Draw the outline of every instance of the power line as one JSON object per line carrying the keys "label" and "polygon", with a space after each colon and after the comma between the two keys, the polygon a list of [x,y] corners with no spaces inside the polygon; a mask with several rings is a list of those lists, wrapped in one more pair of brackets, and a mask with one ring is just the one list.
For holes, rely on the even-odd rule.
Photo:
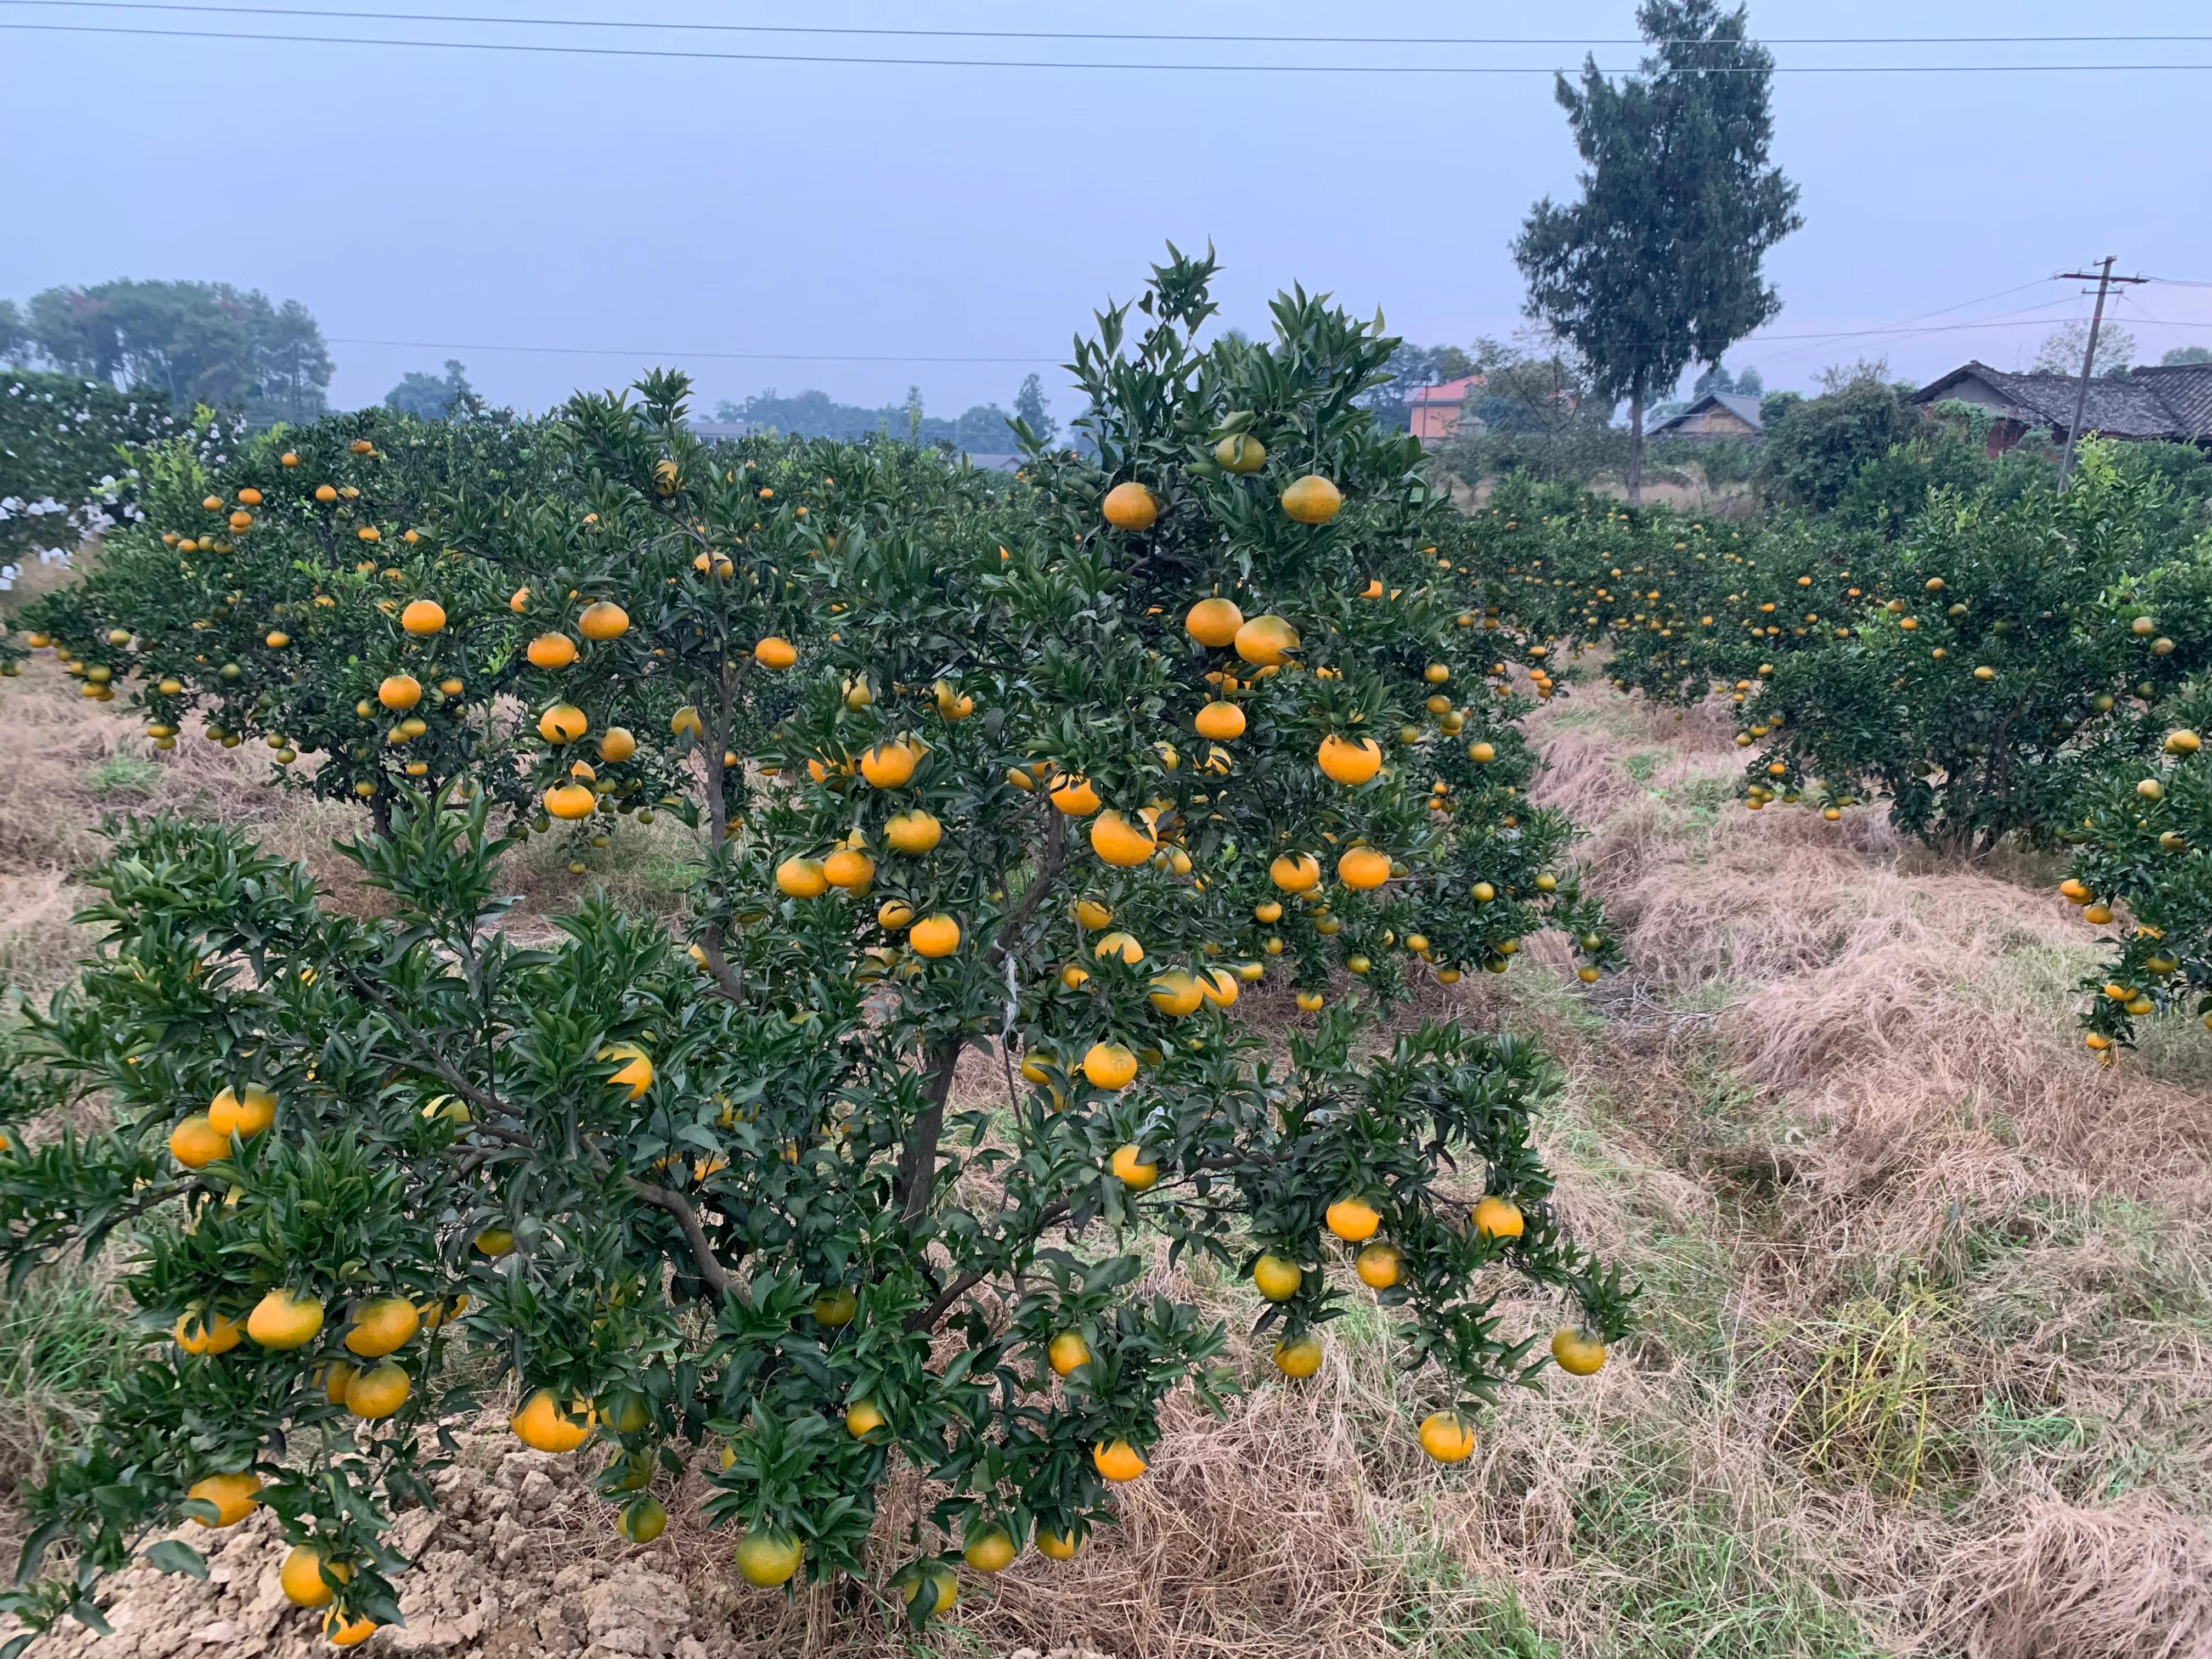
{"label": "power line", "polygon": [[657,21],[632,19],[582,19],[506,15],[427,13],[301,7],[178,3],[176,0],[0,0],[0,4],[33,4],[74,9],[127,10],[373,21],[744,34],[795,34],[844,37],[1216,44],[1534,46],[1698,45],[1735,46],[2153,44],[2212,42],[2212,34],[2089,34],[1766,37],[1750,42],[1715,41],[1701,37],[1599,37],[1279,35],[979,29]]}
{"label": "power line", "polygon": [[[1217,64],[859,56],[848,54],[713,52],[698,50],[295,34],[7,21],[0,29],[69,34],[415,48],[465,52],[660,60],[780,63],[866,66],[1345,76],[1553,76],[1554,69],[1537,66],[1416,64]],[[2153,64],[1912,64],[1771,65],[1715,65],[1697,71],[1712,74],[1854,75],[1977,75],[2095,72],[2138,73],[2212,70],[2212,62]],[[1605,75],[1638,73],[1636,69],[1600,70]]]}

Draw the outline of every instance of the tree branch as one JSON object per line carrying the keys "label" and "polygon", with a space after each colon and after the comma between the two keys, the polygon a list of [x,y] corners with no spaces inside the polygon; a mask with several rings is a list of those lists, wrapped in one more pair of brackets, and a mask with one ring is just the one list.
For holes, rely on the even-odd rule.
{"label": "tree branch", "polygon": [[[910,1332],[929,1331],[961,1297],[991,1276],[988,1269],[974,1269],[959,1275],[930,1305],[908,1316],[905,1328]],[[1030,1243],[1067,1215],[1070,1207],[1066,1200],[1057,1200],[1039,1212],[1025,1241]]]}
{"label": "tree branch", "polygon": [[673,1216],[686,1237],[699,1277],[720,1297],[732,1291],[733,1279],[715,1256],[696,1212],[681,1194],[631,1178],[627,1181],[630,1191],[642,1202]]}
{"label": "tree branch", "polygon": [[1045,835],[1045,844],[1036,871],[1017,904],[1002,922],[997,939],[987,954],[987,961],[995,968],[1012,949],[1011,943],[1050,891],[1066,858],[1066,817],[1056,810],[1050,811]]}
{"label": "tree branch", "polygon": [[955,1036],[948,1045],[930,1054],[926,1108],[913,1123],[900,1156],[896,1188],[902,1214],[908,1223],[919,1218],[927,1207],[933,1187],[945,1107],[964,1041]]}

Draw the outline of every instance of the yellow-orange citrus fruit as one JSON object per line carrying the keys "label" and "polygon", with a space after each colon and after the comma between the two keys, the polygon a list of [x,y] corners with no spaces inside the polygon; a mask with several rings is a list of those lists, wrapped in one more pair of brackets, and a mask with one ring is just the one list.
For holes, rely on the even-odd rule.
{"label": "yellow-orange citrus fruit", "polygon": [[890,930],[902,930],[910,926],[915,916],[911,906],[902,901],[891,899],[884,902],[878,908],[877,918],[879,926]]}
{"label": "yellow-orange citrus fruit", "polygon": [[916,768],[917,757],[912,750],[902,743],[892,742],[873,746],[861,755],[859,764],[861,775],[871,786],[880,788],[890,788],[902,786],[911,779]]}
{"label": "yellow-orange citrus fruit", "polygon": [[244,1519],[258,1503],[258,1493],[262,1484],[258,1476],[250,1471],[210,1475],[188,1486],[187,1497],[212,1504],[219,1513],[212,1522],[195,1516],[194,1522],[204,1527],[218,1528],[229,1527]]}
{"label": "yellow-orange citrus fruit", "polygon": [[211,1127],[226,1139],[234,1133],[247,1139],[268,1129],[273,1122],[278,1098],[275,1092],[258,1084],[247,1084],[241,1093],[227,1087],[217,1093],[210,1105],[207,1118]]}
{"label": "yellow-orange citrus fruit", "polygon": [[422,697],[422,685],[412,675],[397,674],[386,678],[380,683],[377,694],[379,701],[386,708],[397,712],[403,712],[416,706]]}
{"label": "yellow-orange citrus fruit", "polygon": [[1093,1044],[1086,1052],[1081,1066],[1085,1076],[1095,1087],[1108,1091],[1116,1091],[1127,1085],[1134,1077],[1137,1068],[1136,1056],[1125,1044],[1102,1041]]}
{"label": "yellow-orange citrus fruit", "polygon": [[803,1544],[793,1536],[765,1529],[749,1531],[739,1540],[735,1551],[735,1565],[747,1583],[759,1588],[770,1588],[787,1583],[799,1569],[803,1558]]}
{"label": "yellow-orange citrus fruit", "polygon": [[349,1618],[334,1607],[326,1613],[323,1625],[324,1638],[334,1647],[343,1649],[353,1647],[364,1642],[380,1628],[377,1622],[365,1614]]}
{"label": "yellow-orange citrus fruit", "polygon": [[629,758],[635,752],[636,742],[633,734],[625,727],[615,726],[608,729],[599,739],[599,751],[602,760],[611,763],[618,763]]}
{"label": "yellow-orange citrus fruit", "polygon": [[1323,1356],[1323,1347],[1319,1335],[1310,1331],[1299,1337],[1279,1343],[1274,1351],[1273,1359],[1278,1370],[1286,1376],[1301,1379],[1310,1377],[1319,1370]]}
{"label": "yellow-orange citrus fruit", "polygon": [[1112,913],[1104,904],[1094,899],[1085,897],[1078,901],[1073,910],[1073,919],[1085,928],[1096,929],[1107,927],[1111,921]]}
{"label": "yellow-orange citrus fruit", "polygon": [[509,1422],[512,1431],[526,1444],[536,1449],[550,1453],[564,1453],[574,1450],[590,1434],[593,1419],[588,1410],[576,1412],[561,1413],[550,1391],[541,1388],[531,1395]]}
{"label": "yellow-orange citrus fruit", "polygon": [[828,890],[829,884],[820,860],[795,856],[784,860],[776,867],[775,880],[779,890],[787,896],[799,898],[809,898],[820,896]]}
{"label": "yellow-orange citrus fruit", "polygon": [[1186,615],[1185,629],[1199,643],[1215,649],[1231,646],[1244,621],[1241,610],[1232,600],[1213,596],[1195,603]]}
{"label": "yellow-orange citrus fruit", "polygon": [[168,1149],[178,1164],[188,1169],[200,1169],[229,1154],[229,1138],[216,1133],[205,1113],[189,1115],[173,1127],[168,1139]]}
{"label": "yellow-orange citrus fruit", "polygon": [[[280,1586],[286,1599],[296,1607],[313,1608],[330,1605],[335,1591],[325,1580],[323,1557],[313,1546],[300,1545],[289,1550],[280,1568]],[[330,1565],[329,1576],[342,1583],[349,1580],[352,1568],[342,1563]]]}
{"label": "yellow-orange citrus fruit", "polygon": [[1387,855],[1370,847],[1355,847],[1346,850],[1338,860],[1337,874],[1345,885],[1356,890],[1370,890],[1380,886],[1389,878],[1390,862]]}
{"label": "yellow-orange citrus fruit", "polygon": [[368,1302],[358,1309],[354,1323],[343,1340],[347,1349],[359,1357],[375,1358],[394,1352],[414,1337],[420,1327],[421,1310],[405,1297],[390,1297]]}
{"label": "yellow-orange citrus fruit", "polygon": [[918,810],[893,815],[884,824],[885,842],[895,851],[909,855],[921,855],[934,848],[942,839],[943,829],[940,821],[929,811]]}
{"label": "yellow-orange citrus fruit", "polygon": [[1080,1546],[1079,1541],[1072,1532],[1062,1533],[1040,1524],[1035,1534],[1035,1540],[1039,1553],[1052,1559],[1062,1561],[1073,1559]]}
{"label": "yellow-orange citrus fruit", "polygon": [[391,1415],[404,1403],[411,1389],[407,1372],[397,1362],[387,1359],[356,1376],[347,1386],[343,1405],[351,1414],[364,1420],[376,1420]]}
{"label": "yellow-orange citrus fruit", "polygon": [[1347,1196],[1329,1205],[1325,1213],[1325,1224],[1334,1235],[1347,1243],[1362,1243],[1372,1237],[1380,1226],[1380,1216],[1374,1207],[1359,1196]]}
{"label": "yellow-orange citrus fruit", "polygon": [[568,702],[557,702],[545,708],[538,723],[538,731],[550,744],[562,744],[582,738],[588,728],[588,720],[580,709]]}
{"label": "yellow-orange citrus fruit", "polygon": [[1018,1553],[1011,1536],[1004,1528],[994,1526],[984,1528],[966,1543],[963,1554],[969,1565],[981,1572],[997,1573],[1011,1565]]}
{"label": "yellow-orange citrus fruit", "polygon": [[1049,793],[1054,806],[1068,817],[1084,817],[1097,811],[1101,804],[1100,798],[1095,787],[1087,779],[1079,776],[1063,776],[1055,781]]}
{"label": "yellow-orange citrus fruit", "polygon": [[1297,1263],[1279,1255],[1269,1253],[1261,1255],[1255,1263],[1252,1272],[1254,1285],[1267,1300],[1278,1302],[1285,1301],[1297,1294],[1304,1281],[1304,1271]]}
{"label": "yellow-orange citrus fruit", "polygon": [[197,1356],[219,1355],[236,1346],[243,1336],[242,1325],[234,1318],[191,1312],[179,1316],[174,1327],[174,1340],[188,1353]]}
{"label": "yellow-orange citrus fruit", "polygon": [[1486,1238],[1517,1238],[1523,1235],[1526,1222],[1520,1209],[1510,1200],[1493,1194],[1486,1196],[1474,1207],[1473,1218],[1478,1235]]}
{"label": "yellow-orange citrus fruit", "polygon": [[1388,1243],[1378,1241],[1366,1245],[1355,1258],[1355,1272],[1363,1283],[1375,1289],[1388,1288],[1397,1282],[1401,1272],[1402,1258],[1398,1248]]}
{"label": "yellow-orange citrus fruit", "polygon": [[1279,888],[1291,892],[1308,891],[1319,884],[1322,872],[1318,860],[1310,854],[1285,853],[1272,860],[1269,869],[1270,880]]}
{"label": "yellow-orange citrus fruit", "polygon": [[877,1428],[883,1426],[887,1420],[879,1408],[872,1401],[862,1399],[850,1403],[844,1415],[844,1421],[848,1435],[854,1438],[861,1438]]}
{"label": "yellow-orange citrus fruit", "polygon": [[1144,1191],[1154,1185],[1158,1179],[1158,1167],[1157,1164],[1143,1161],[1140,1149],[1132,1143],[1117,1148],[1109,1161],[1110,1171],[1132,1191]]}
{"label": "yellow-orange citrus fruit", "polygon": [[1142,1456],[1124,1438],[1093,1446],[1093,1465],[1101,1475],[1109,1481],[1120,1483],[1135,1480],[1145,1473],[1147,1466]]}
{"label": "yellow-orange citrus fruit", "polygon": [[1142,945],[1132,934],[1122,931],[1117,931],[1101,935],[1093,946],[1093,956],[1100,959],[1114,957],[1133,966],[1142,961],[1145,954]]}
{"label": "yellow-orange citrus fruit", "polygon": [[1056,1375],[1065,1377],[1091,1361],[1091,1355],[1086,1341],[1079,1332],[1064,1331],[1054,1334],[1048,1346],[1048,1357],[1049,1364]]}
{"label": "yellow-orange citrus fruit", "polygon": [[549,815],[557,819],[574,822],[589,816],[596,805],[597,797],[591,789],[580,784],[570,782],[553,786],[544,792],[542,803]]}
{"label": "yellow-orange citrus fruit", "polygon": [[670,729],[672,734],[680,736],[688,732],[696,738],[703,736],[703,721],[697,708],[691,705],[684,705],[671,716]]}
{"label": "yellow-orange citrus fruit", "polygon": [[1092,821],[1088,836],[1094,851],[1104,863],[1119,867],[1134,867],[1146,862],[1158,848],[1157,840],[1149,827],[1125,817],[1119,812],[1111,810],[1099,812]]}
{"label": "yellow-orange citrus fruit", "polygon": [[294,1297],[289,1291],[280,1288],[269,1291],[249,1314],[246,1332],[258,1345],[272,1349],[287,1350],[305,1346],[322,1330],[325,1312],[320,1303],[309,1297]]}
{"label": "yellow-orange citrus fruit", "polygon": [[628,1090],[628,1098],[634,1101],[642,1097],[651,1085],[654,1074],[653,1064],[644,1051],[634,1044],[619,1043],[600,1051],[597,1057],[600,1061],[620,1060],[623,1062],[608,1079],[611,1085]]}
{"label": "yellow-orange citrus fruit", "polygon": [[1234,637],[1235,648],[1242,659],[1260,666],[1279,666],[1287,661],[1290,653],[1296,651],[1301,643],[1299,635],[1282,617],[1264,614],[1243,623]]}
{"label": "yellow-orange citrus fruit", "polygon": [[1197,976],[1198,988],[1206,1000],[1216,1006],[1225,1007],[1236,1003],[1240,993],[1237,977],[1225,968],[1213,967],[1202,970]]}
{"label": "yellow-orange citrus fruit", "polygon": [[575,659],[577,650],[574,641],[560,633],[546,633],[533,638],[526,650],[527,659],[532,665],[544,670],[556,670],[567,666]]}
{"label": "yellow-orange citrus fruit", "polygon": [[841,1328],[851,1323],[858,1311],[857,1293],[850,1286],[836,1285],[822,1291],[811,1302],[811,1310],[818,1323],[830,1328]]}
{"label": "yellow-orange citrus fruit", "polygon": [[1131,480],[1116,485],[1106,494],[1102,505],[1103,514],[1108,523],[1118,529],[1134,531],[1148,529],[1158,519],[1158,503],[1147,487]]}
{"label": "yellow-orange citrus fruit", "polygon": [[636,1498],[623,1508],[617,1521],[617,1530],[628,1542],[641,1545],[653,1541],[665,1531],[668,1519],[666,1509],[657,1498],[647,1495]]}
{"label": "yellow-orange citrus fruit", "polygon": [[628,630],[630,625],[630,617],[622,606],[611,601],[601,600],[586,606],[578,617],[579,630],[588,641],[603,641],[618,637]]}
{"label": "yellow-orange citrus fruit", "polygon": [[1371,780],[1380,769],[1383,760],[1380,747],[1371,738],[1354,743],[1334,733],[1323,738],[1316,755],[1317,764],[1324,774],[1339,783],[1354,787]]}
{"label": "yellow-orange citrus fruit", "polygon": [[487,1227],[476,1233],[471,1241],[473,1247],[486,1256],[495,1259],[512,1252],[514,1248],[514,1232],[504,1227]]}
{"label": "yellow-orange citrus fruit", "polygon": [[1550,1345],[1553,1356],[1562,1370],[1574,1376],[1583,1376],[1594,1374],[1604,1365],[1607,1351],[1602,1342],[1564,1326],[1557,1331]]}
{"label": "yellow-orange citrus fruit", "polygon": [[1267,451],[1261,441],[1246,433],[1237,433],[1223,438],[1214,446],[1213,456],[1217,465],[1233,475],[1244,476],[1259,471],[1265,464]]}
{"label": "yellow-orange citrus fruit", "polygon": [[779,635],[767,635],[758,641],[754,648],[754,657],[764,668],[780,671],[793,666],[797,659],[797,650],[791,641]]}
{"label": "yellow-orange citrus fruit", "polygon": [[1187,972],[1176,969],[1153,981],[1149,994],[1149,1000],[1153,1006],[1164,1014],[1178,1018],[1194,1012],[1205,1000],[1197,981]]}
{"label": "yellow-orange citrus fruit", "polygon": [[958,923],[948,915],[938,914],[925,918],[913,924],[908,933],[909,944],[918,955],[930,958],[939,958],[949,955],[957,949],[962,937]]}
{"label": "yellow-orange citrus fruit", "polygon": [[404,630],[413,635],[428,635],[441,631],[446,626],[447,612],[438,602],[426,599],[417,599],[409,603],[401,611],[400,623]]}
{"label": "yellow-orange citrus fruit", "polygon": [[823,862],[824,875],[831,885],[850,891],[864,890],[872,882],[875,873],[875,861],[866,853],[856,848],[842,848],[830,854]]}
{"label": "yellow-orange citrus fruit", "polygon": [[1336,516],[1342,506],[1342,495],[1334,483],[1316,475],[1307,475],[1293,482],[1282,493],[1281,504],[1287,515],[1301,524],[1317,525],[1327,523]]}
{"label": "yellow-orange citrus fruit", "polygon": [[1215,700],[1204,705],[1194,718],[1194,729],[1200,736],[1217,741],[1231,740],[1242,735],[1247,728],[1247,718],[1243,709],[1234,704]]}
{"label": "yellow-orange citrus fruit", "polygon": [[1423,1450],[1434,1460],[1444,1463],[1463,1462],[1474,1450],[1474,1437],[1471,1427],[1455,1413],[1436,1413],[1425,1419],[1419,1426],[1419,1439]]}

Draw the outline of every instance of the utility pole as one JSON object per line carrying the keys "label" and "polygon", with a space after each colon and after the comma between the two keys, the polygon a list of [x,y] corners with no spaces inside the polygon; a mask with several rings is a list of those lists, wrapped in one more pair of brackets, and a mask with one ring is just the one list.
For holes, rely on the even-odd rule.
{"label": "utility pole", "polygon": [[2064,490],[2069,477],[2081,425],[2085,417],[2088,392],[2108,292],[2114,284],[2139,284],[2148,280],[2145,276],[2116,277],[2112,274],[2116,256],[2105,256],[2098,271],[2060,273],[2059,280],[2097,281],[2096,299],[2075,403],[2062,462],[2058,489]]}

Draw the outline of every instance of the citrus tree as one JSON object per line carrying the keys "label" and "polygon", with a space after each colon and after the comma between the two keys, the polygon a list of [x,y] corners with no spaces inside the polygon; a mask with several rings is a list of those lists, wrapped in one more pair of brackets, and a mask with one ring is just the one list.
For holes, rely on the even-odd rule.
{"label": "citrus tree", "polygon": [[1751,803],[1807,796],[1831,812],[1852,798],[1886,797],[1899,827],[1937,846],[1984,851],[2010,834],[2046,846],[2067,833],[2074,799],[2114,756],[2156,750],[2160,704],[2212,661],[2212,564],[2203,544],[2179,548],[2159,531],[2162,485],[2123,476],[2109,447],[2091,447],[2069,492],[2035,491],[2018,499],[1938,497],[1899,549],[1890,575],[1891,598],[1852,621],[1847,637],[1781,661],[1744,713],[1745,738],[1765,741],[1751,772]]}
{"label": "citrus tree", "polygon": [[[737,1566],[756,1585],[885,1573],[910,1619],[944,1613],[969,1570],[1073,1554],[1146,1468],[1170,1393],[1231,1389],[1224,1328],[1151,1270],[1202,1260],[1249,1284],[1248,1313],[1280,1378],[1310,1377],[1353,1297],[1379,1297],[1432,1408],[1417,1431],[1431,1456],[1460,1462],[1498,1389],[1595,1370],[1628,1328],[1632,1291],[1566,1234],[1530,1129],[1555,1069],[1531,1043],[1432,1020],[1385,1037],[1373,1019],[1422,980],[1504,968],[1534,930],[1565,927],[1593,978],[1613,951],[1565,860],[1570,827],[1526,799],[1531,763],[1436,553],[1447,507],[1356,404],[1396,343],[1301,293],[1278,301],[1273,342],[1198,343],[1212,264],[1174,258],[1130,311],[1109,310],[1075,364],[1091,400],[1085,453],[1030,454],[1022,489],[920,471],[817,477],[860,508],[778,514],[769,485],[687,448],[676,381],[571,405],[566,424],[608,552],[578,578],[627,579],[638,698],[676,704],[705,852],[689,943],[594,902],[540,948],[501,932],[489,790],[399,793],[389,829],[349,848],[394,914],[368,922],[331,913],[305,878],[219,831],[168,821],[135,826],[93,874],[101,953],[35,1024],[55,1075],[112,1104],[104,1129],[69,1111],[11,1126],[0,1161],[8,1253],[18,1264],[117,1240],[149,1344],[87,1437],[30,1498],[40,1545],[73,1539],[76,1559],[9,1603],[34,1625],[73,1610],[159,1526],[273,1510],[288,1544],[286,1590],[344,1644],[398,1616],[386,1522],[446,1450],[434,1426],[500,1372],[524,1443],[562,1455],[594,1447],[627,1537],[665,1524],[654,1486],[708,1450],[708,1517],[738,1531]],[[1272,973],[1299,1009],[1283,1053],[1245,1018]],[[553,810],[577,735],[523,763]],[[1534,1328],[1501,1298],[1516,1287],[1555,1297],[1564,1316]],[[918,1473],[920,1502],[884,1512],[886,1479]],[[722,747],[741,708],[762,729],[757,753]],[[194,1571],[198,1553],[172,1540],[149,1552],[157,1565]]]}

